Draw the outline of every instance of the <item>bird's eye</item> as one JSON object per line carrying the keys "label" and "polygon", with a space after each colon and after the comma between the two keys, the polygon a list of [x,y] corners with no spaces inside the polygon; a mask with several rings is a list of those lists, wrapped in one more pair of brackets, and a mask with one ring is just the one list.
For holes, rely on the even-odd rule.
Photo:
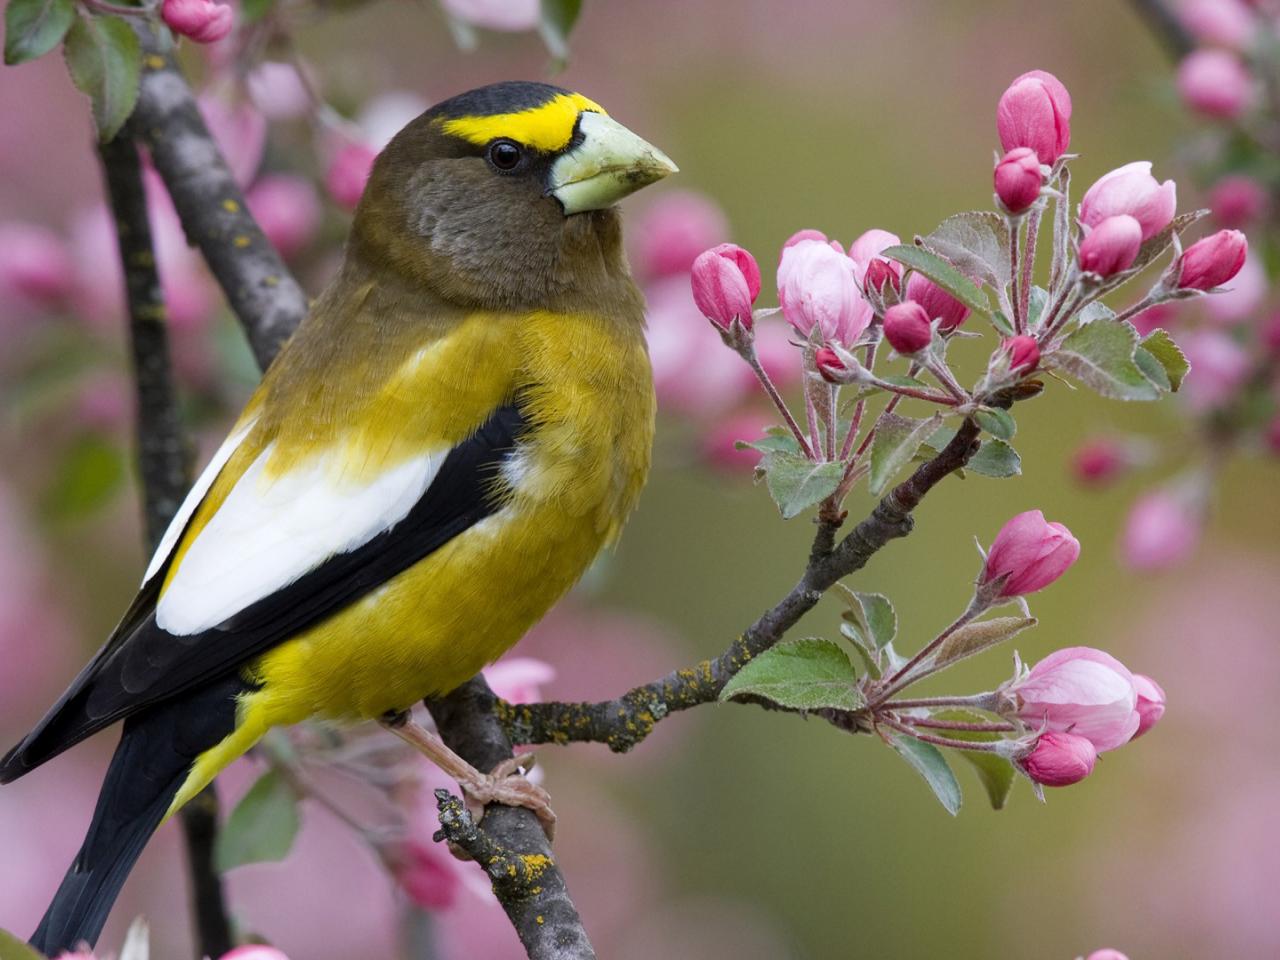
{"label": "bird's eye", "polygon": [[509,140],[498,140],[489,145],[487,153],[490,163],[497,169],[501,171],[511,171],[518,166],[522,158],[522,152],[518,145]]}

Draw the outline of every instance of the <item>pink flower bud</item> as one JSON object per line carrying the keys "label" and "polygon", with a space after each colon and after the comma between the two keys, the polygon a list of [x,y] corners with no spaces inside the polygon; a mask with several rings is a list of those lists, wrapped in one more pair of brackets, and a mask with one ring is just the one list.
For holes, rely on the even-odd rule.
{"label": "pink flower bud", "polygon": [[[851,244],[848,255],[855,263],[855,273],[860,284],[869,285],[868,271],[875,265],[878,276],[887,273],[894,278],[892,282],[896,290],[904,269],[903,265],[894,261],[889,261],[879,255],[886,249],[900,244],[900,238],[895,234],[878,228],[874,228],[866,231]],[[887,280],[885,276],[878,285],[873,285],[879,291]]]}
{"label": "pink flower bud", "polygon": [[311,240],[321,219],[320,202],[310,181],[290,174],[269,174],[257,180],[247,193],[246,199],[249,209],[270,241],[284,257],[289,258],[301,251]]}
{"label": "pink flower bud", "polygon": [[721,244],[704,252],[695,259],[691,271],[693,297],[700,310],[719,330],[728,331],[735,318],[749,331],[752,327],[752,306],[760,291],[761,277],[757,263],[748,251],[733,244]]}
{"label": "pink flower bud", "polygon": [[980,582],[986,584],[1005,576],[998,595],[1005,598],[1037,592],[1058,579],[1079,558],[1080,544],[1062,523],[1046,521],[1041,511],[1031,510],[1017,515],[1006,522],[992,543]]}
{"label": "pink flower bud", "polygon": [[1120,215],[1130,215],[1141,225],[1141,239],[1145,241],[1171,224],[1176,208],[1176,185],[1171,179],[1159,184],[1151,174],[1151,162],[1136,161],[1105,174],[1088,189],[1079,205],[1079,219],[1086,227],[1096,227],[1105,219]]}
{"label": "pink flower bud", "polygon": [[55,233],[41,226],[16,222],[0,224],[0,294],[12,296],[33,306],[47,306],[55,304],[69,293],[74,279],[74,268],[65,244]]}
{"label": "pink flower bud", "polygon": [[823,339],[835,341],[846,346],[852,345],[869,325],[872,316],[870,306],[861,296],[854,270],[854,262],[840,250],[820,241],[806,239],[785,248],[778,272],[778,293],[784,316],[799,333],[808,338],[817,326]]}
{"label": "pink flower bud", "polygon": [[1052,74],[1037,70],[1019,76],[1000,98],[997,109],[997,127],[1002,147],[1006,152],[1022,147],[1033,149],[1042,164],[1052,165],[1066,150],[1070,141],[1071,98],[1065,86]]}
{"label": "pink flower bud", "polygon": [[1143,496],[1136,501],[1130,511],[1121,542],[1122,559],[1132,569],[1143,572],[1155,571],[1175,566],[1189,558],[1198,545],[1201,533],[1201,519],[1197,511],[1182,497],[1167,490],[1157,490]]}
{"label": "pink flower bud", "polygon": [[866,270],[864,278],[864,290],[874,290],[882,294],[888,285],[897,293],[901,288],[901,265],[892,263],[882,258],[878,258],[871,261]]}
{"label": "pink flower bud", "polygon": [[1040,352],[1038,343],[1034,337],[1022,335],[1004,339],[1001,349],[1009,355],[1010,370],[1016,373],[1028,374],[1035,370],[1040,360]]}
{"label": "pink flower bud", "polygon": [[1137,696],[1136,709],[1140,718],[1139,726],[1133,736],[1134,739],[1146,733],[1161,719],[1165,712],[1166,698],[1164,690],[1151,678],[1141,674],[1132,674]]}
{"label": "pink flower bud", "polygon": [[1140,722],[1137,706],[1137,695],[1132,674],[1122,663],[1101,650],[1082,646],[1058,650],[1035,665],[1027,675],[1007,686],[1006,693],[1011,697],[1015,715],[1034,728],[1043,727],[1051,731],[1070,734],[1087,739],[1099,753],[1115,749],[1132,738]]}
{"label": "pink flower bud", "polygon": [[536,29],[540,21],[540,0],[441,0],[441,5],[450,15],[475,26],[498,31],[518,32]]}
{"label": "pink flower bud", "polygon": [[550,664],[532,657],[508,656],[483,669],[482,674],[496,695],[510,703],[517,704],[535,702],[542,699],[541,687],[555,679],[556,671]]}
{"label": "pink flower bud", "polygon": [[1019,768],[1031,779],[1042,786],[1057,787],[1069,786],[1082,780],[1092,772],[1098,753],[1089,739],[1067,733],[1047,732],[1038,737],[1035,746],[1029,754],[1017,761]]}
{"label": "pink flower bud", "polygon": [[1130,459],[1123,445],[1107,438],[1096,438],[1087,441],[1075,452],[1072,463],[1072,471],[1077,480],[1083,484],[1100,486],[1113,480],[1124,472],[1130,465]]}
{"label": "pink flower bud", "polygon": [[331,159],[325,175],[325,185],[333,200],[345,209],[354,210],[362,195],[377,155],[371,147],[362,143],[347,141],[339,146]]}
{"label": "pink flower bud", "polygon": [[632,262],[637,273],[644,279],[688,273],[698,255],[729,235],[729,225],[723,212],[715,202],[700,193],[678,190],[662,194],[643,211],[629,232],[633,242]]}
{"label": "pink flower bud", "polygon": [[208,0],[163,0],[161,15],[164,21],[174,32],[186,36],[199,43],[213,43],[223,39],[232,31],[234,20],[234,12],[231,7]]}
{"label": "pink flower bud", "polygon": [[1237,230],[1222,230],[1194,243],[1184,251],[1180,260],[1177,285],[1179,289],[1189,289],[1207,291],[1231,281],[1244,266],[1249,244],[1244,234]]}
{"label": "pink flower bud", "polygon": [[1129,268],[1135,262],[1142,243],[1142,228],[1134,217],[1127,215],[1119,215],[1106,218],[1096,225],[1082,240],[1079,247],[1079,264],[1082,271],[1095,274],[1103,278],[1108,278]]}
{"label": "pink flower bud", "polygon": [[235,948],[222,956],[221,960],[288,960],[287,956],[281,951],[271,946],[252,944]]}
{"label": "pink flower bud", "polygon": [[896,352],[905,356],[913,355],[929,346],[932,339],[931,320],[924,307],[910,299],[886,309],[883,327],[885,338]]}
{"label": "pink flower bud", "polygon": [[1246,4],[1237,0],[1184,0],[1177,8],[1178,17],[1189,32],[1203,44],[1241,51],[1249,46],[1259,26],[1258,20]]}
{"label": "pink flower bud", "polygon": [[906,289],[906,298],[919,304],[931,320],[939,320],[939,330],[944,333],[952,332],[965,322],[970,313],[969,308],[927,277],[917,272],[913,272],[908,279]]}
{"label": "pink flower bud", "polygon": [[847,369],[844,364],[834,350],[828,347],[821,347],[815,353],[815,364],[819,373],[826,382],[838,384],[842,382],[839,374]]}
{"label": "pink flower bud", "polygon": [[1270,204],[1268,190],[1254,178],[1244,175],[1230,175],[1219,180],[1209,192],[1209,204],[1215,220],[1225,227],[1238,228],[1256,222],[1264,216]]}
{"label": "pink flower bud", "polygon": [[1234,119],[1242,115],[1251,104],[1254,90],[1253,80],[1245,66],[1234,53],[1222,50],[1201,49],[1192,52],[1182,60],[1177,73],[1177,89],[1185,105],[1190,109],[1208,117],[1224,119]]}
{"label": "pink flower bud", "polygon": [[1034,150],[1026,147],[1020,147],[1009,151],[997,164],[994,171],[994,185],[996,194],[1004,208],[1011,214],[1020,214],[1030,208],[1039,197],[1044,182],[1040,162]]}

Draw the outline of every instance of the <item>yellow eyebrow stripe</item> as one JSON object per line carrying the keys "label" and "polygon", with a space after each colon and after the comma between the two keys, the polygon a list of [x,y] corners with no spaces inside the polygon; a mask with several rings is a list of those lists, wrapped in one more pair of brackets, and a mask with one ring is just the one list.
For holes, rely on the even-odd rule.
{"label": "yellow eyebrow stripe", "polygon": [[578,93],[558,95],[540,106],[517,112],[484,116],[470,116],[445,120],[442,125],[443,132],[482,146],[497,138],[508,138],[529,147],[546,152],[557,152],[569,143],[580,112],[589,111],[607,115],[605,109]]}

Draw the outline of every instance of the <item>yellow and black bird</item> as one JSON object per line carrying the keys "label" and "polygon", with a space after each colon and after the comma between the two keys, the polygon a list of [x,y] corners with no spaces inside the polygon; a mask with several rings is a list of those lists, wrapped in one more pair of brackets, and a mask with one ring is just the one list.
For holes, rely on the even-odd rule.
{"label": "yellow and black bird", "polygon": [[34,730],[0,761],[0,782],[10,782],[118,719],[125,723],[86,838],[31,942],[48,955],[96,939],[124,880],[153,830],[273,727],[315,717],[356,721],[399,714],[426,696],[448,692],[506,651],[569,589],[603,547],[617,537],[647,477],[655,399],[643,332],[643,302],[624,259],[616,200],[676,170],[669,159],[581,95],[542,83],[506,82],[471,91],[434,106],[399,133],[377,159],[355,218],[340,272],[280,354],[170,525],[121,624]]}

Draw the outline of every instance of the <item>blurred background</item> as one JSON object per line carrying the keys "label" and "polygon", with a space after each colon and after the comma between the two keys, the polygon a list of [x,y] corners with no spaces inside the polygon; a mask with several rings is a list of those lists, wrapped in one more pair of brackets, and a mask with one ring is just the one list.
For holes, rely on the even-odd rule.
{"label": "blurred background", "polygon": [[[1083,541],[1082,562],[1031,605],[1042,625],[1016,642],[1025,660],[1074,644],[1099,645],[1165,685],[1170,707],[1164,722],[1135,748],[1107,756],[1087,782],[1037,803],[1021,782],[1007,810],[992,812],[969,769],[958,769],[968,802],[952,820],[913,773],[877,741],[745,706],[706,707],[668,720],[631,755],[616,758],[601,747],[542,748],[539,756],[562,823],[556,851],[601,956],[689,958],[987,957],[1071,958],[1107,944],[1138,958],[1280,956],[1273,892],[1280,885],[1279,778],[1268,736],[1278,722],[1280,524],[1274,462],[1232,460],[1222,474],[1201,548],[1189,562],[1165,574],[1137,574],[1118,562],[1115,543],[1138,479],[1095,492],[1072,481],[1071,452],[1088,436],[1121,430],[1177,438],[1184,429],[1176,405],[1124,405],[1051,381],[1046,397],[1018,408],[1021,478],[947,480],[918,513],[916,534],[881,552],[851,585],[891,596],[900,613],[900,648],[915,649],[963,609],[979,562],[973,548],[1016,512],[1039,507]],[[664,263],[661,205],[679,209],[713,242],[730,238],[754,251],[768,276],[787,235],[810,226],[848,243],[871,226],[911,237],[961,209],[990,208],[995,101],[1014,76],[1036,67],[1054,72],[1072,91],[1076,191],[1117,165],[1145,158],[1179,181],[1179,209],[1193,209],[1196,191],[1173,147],[1193,127],[1172,94],[1172,67],[1126,3],[1025,4],[998,0],[690,3],[587,0],[560,84],[584,92],[677,160],[680,176],[627,202],[636,265],[653,302],[654,358],[671,355],[653,477],[620,547],[516,653],[549,662],[557,674],[540,692],[556,699],[602,698],[718,651],[798,578],[812,533],[807,517],[785,522],[726,443],[726,420],[748,439],[764,421],[689,299],[685,263]],[[144,565],[129,432],[132,412],[113,238],[105,218],[88,111],[57,55],[0,73],[0,221],[43,226],[65,256],[64,284],[44,298],[4,294],[0,326],[0,742],[17,741],[106,635],[131,596]],[[494,79],[547,77],[550,57],[535,33],[477,32],[478,49],[461,51],[436,7],[391,1],[297,17],[292,32],[324,95],[372,144],[433,101]],[[360,840],[321,807],[304,803],[304,829],[288,861],[240,868],[229,879],[237,919],[299,960],[403,957],[405,897]],[[313,294],[332,270],[348,220],[333,165],[337,147],[266,89],[252,102],[267,123],[219,81],[218,50],[187,51],[192,77],[207,79],[229,154],[243,158],[265,220],[285,209],[276,238]],[[0,792],[0,927],[28,934],[77,847],[116,734],[110,732]],[[206,456],[252,387],[253,367],[219,295],[172,223],[161,239],[185,409]],[[145,853],[102,940],[117,945],[131,916],[147,914],[160,960],[191,956],[180,834],[170,822]],[[438,957],[518,957],[513,935],[470,887],[413,923],[430,930]],[[931,689],[959,693],[991,688],[1011,672],[1005,649],[947,673]],[[800,627],[800,635],[837,635],[838,609],[826,602]],[[227,774],[226,799],[244,791],[255,760]],[[873,505],[863,488],[848,503],[855,519]]]}

